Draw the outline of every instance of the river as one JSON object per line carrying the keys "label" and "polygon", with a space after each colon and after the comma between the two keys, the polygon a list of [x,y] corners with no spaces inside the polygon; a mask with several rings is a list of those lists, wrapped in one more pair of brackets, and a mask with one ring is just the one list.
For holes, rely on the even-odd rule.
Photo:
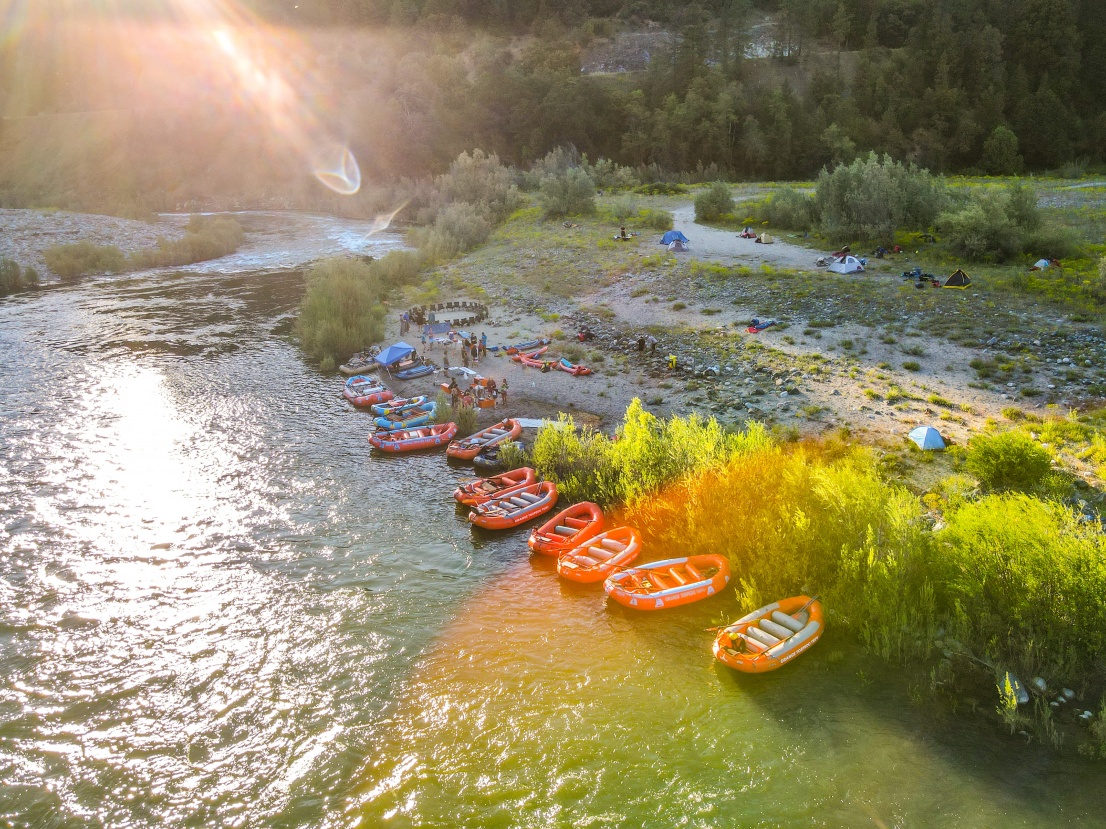
{"label": "river", "polygon": [[[237,272],[225,262],[211,268],[90,280],[0,299],[0,824],[31,827],[328,826],[460,827],[1103,826],[1101,766],[1026,745],[965,713],[941,712],[830,631],[816,649],[772,676],[740,677],[712,662],[706,628],[735,612],[728,597],[659,614],[635,614],[606,603],[600,590],[561,584],[547,561],[530,562],[522,531],[495,535],[472,530],[449,497],[470,470],[449,467],[440,454],[381,459],[368,452],[369,419],[340,398],[340,381],[308,367],[288,334],[303,281],[298,270]],[[397,237],[381,237],[379,251],[400,243]]]}

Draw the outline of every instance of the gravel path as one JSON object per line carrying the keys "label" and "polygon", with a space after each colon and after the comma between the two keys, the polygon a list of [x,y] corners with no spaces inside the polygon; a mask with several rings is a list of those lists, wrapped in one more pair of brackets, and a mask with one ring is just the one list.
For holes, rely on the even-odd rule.
{"label": "gravel path", "polygon": [[769,245],[760,244],[751,239],[742,239],[733,230],[723,230],[696,223],[694,204],[687,203],[673,210],[674,228],[683,232],[690,240],[688,257],[695,259],[717,261],[726,264],[744,264],[758,267],[763,264],[797,270],[812,270],[818,254],[806,248],[778,240]]}

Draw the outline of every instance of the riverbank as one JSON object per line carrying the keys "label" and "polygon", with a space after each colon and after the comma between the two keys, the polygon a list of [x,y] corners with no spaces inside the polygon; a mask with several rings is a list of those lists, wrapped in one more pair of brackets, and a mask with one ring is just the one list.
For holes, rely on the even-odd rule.
{"label": "riverbank", "polygon": [[[446,299],[486,293],[495,319],[507,322],[488,334],[492,343],[560,335],[550,352],[595,365],[596,377],[552,383],[518,370],[532,396],[593,413],[604,423],[615,423],[631,399],[639,396],[656,415],[702,413],[736,426],[755,419],[797,434],[818,434],[844,427],[860,438],[900,453],[911,464],[904,437],[918,425],[935,425],[950,442],[961,444],[990,425],[1023,415],[1046,417],[1094,407],[1106,396],[1106,338],[1086,317],[1042,296],[1010,290],[984,268],[968,290],[918,289],[898,275],[923,260],[913,254],[871,261],[868,273],[843,277],[812,267],[818,251],[786,240],[766,246],[693,222],[687,199],[634,197],[641,203],[673,210],[677,227],[691,238],[691,253],[675,256],[656,244],[659,234],[644,233],[625,243],[611,241],[609,228],[601,219],[581,219],[569,228],[543,221],[535,211],[519,211],[483,247],[439,269],[423,296]],[[1093,467],[1072,456],[1063,462],[1097,488],[1100,483]],[[753,318],[777,320],[777,324],[753,335],[745,330]],[[646,334],[657,338],[656,353],[637,351],[637,339]],[[586,344],[575,343],[573,336],[586,325],[596,336]],[[669,370],[667,356],[676,355],[681,368]]]}

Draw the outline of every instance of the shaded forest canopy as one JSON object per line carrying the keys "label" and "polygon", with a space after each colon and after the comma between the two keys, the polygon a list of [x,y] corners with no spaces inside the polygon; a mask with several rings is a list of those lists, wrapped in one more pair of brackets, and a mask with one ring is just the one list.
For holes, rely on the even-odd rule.
{"label": "shaded forest canopy", "polygon": [[[1012,173],[1085,167],[1106,160],[1106,4],[1093,0],[715,0],[689,5],[657,0],[334,0],[247,0],[256,18],[240,12],[233,22],[254,32],[251,48],[283,56],[283,65],[269,65],[304,102],[301,115],[350,145],[368,182],[389,182],[441,172],[462,151],[478,146],[522,167],[560,144],[639,168],[644,178],[807,179],[828,165],[874,150],[940,172]],[[289,139],[242,86],[242,75],[211,42],[211,28],[173,18],[171,6],[121,1],[112,20],[50,16],[50,2],[30,4],[42,18],[25,21],[0,49],[0,205],[143,211],[213,207],[294,206],[362,213],[372,207],[367,195],[347,201],[324,190],[313,178],[302,147]],[[666,32],[643,72],[582,73],[582,55],[626,31]],[[747,58],[752,23],[771,16],[775,57]]]}

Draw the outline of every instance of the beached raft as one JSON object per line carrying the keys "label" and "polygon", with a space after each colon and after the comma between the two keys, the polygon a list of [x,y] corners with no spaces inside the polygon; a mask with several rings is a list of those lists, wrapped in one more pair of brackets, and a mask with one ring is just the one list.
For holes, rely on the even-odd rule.
{"label": "beached raft", "polygon": [[428,362],[395,372],[394,376],[400,380],[409,380],[414,379],[435,373],[437,370],[437,366]]}
{"label": "beached raft", "polygon": [[417,428],[428,424],[435,412],[435,402],[430,402],[402,411],[375,418],[375,423],[378,429],[389,431]]}
{"label": "beached raft", "polygon": [[536,471],[529,467],[524,467],[491,477],[481,478],[456,488],[454,492],[454,499],[463,505],[473,506],[504,495],[515,489],[535,483],[537,479]]}
{"label": "beached raft", "polygon": [[470,522],[485,529],[496,530],[509,529],[546,513],[555,506],[558,496],[555,482],[546,481],[527,485],[476,506],[467,518]]}
{"label": "beached raft", "polygon": [[583,502],[571,506],[560,512],[543,525],[533,530],[528,541],[528,546],[532,551],[547,555],[558,556],[575,548],[602,532],[604,528],[605,521],[601,508],[592,502]]}
{"label": "beached raft", "polygon": [[480,452],[472,461],[473,467],[482,472],[487,473],[502,469],[506,464],[502,451],[505,447],[514,446],[521,450],[525,445],[519,441],[512,441],[487,448]]}
{"label": "beached raft", "polygon": [[725,665],[740,671],[750,673],[761,673],[777,669],[807,650],[818,641],[824,629],[823,610],[819,602],[806,596],[798,596],[778,601],[756,610],[720,630],[712,649],[716,658]]}
{"label": "beached raft", "polygon": [[400,453],[446,446],[456,433],[458,424],[452,422],[423,427],[415,429],[380,432],[369,436],[369,442],[376,448],[384,452]]}
{"label": "beached raft", "polygon": [[382,403],[372,405],[371,410],[375,416],[384,416],[405,411],[422,406],[428,402],[426,394],[413,397],[405,398],[394,398]]}
{"label": "beached raft", "polygon": [[369,407],[392,399],[393,393],[389,390],[376,378],[366,375],[357,375],[348,379],[343,390],[343,394],[349,402],[358,407]]}
{"label": "beached raft", "polygon": [[522,427],[517,420],[509,418],[486,428],[462,440],[455,440],[451,442],[447,450],[448,456],[458,459],[471,461],[478,454],[485,449],[515,439],[521,433]]}
{"label": "beached raft", "polygon": [[375,359],[376,352],[366,351],[353,355],[347,363],[340,365],[339,369],[344,375],[348,376],[361,374],[379,366]]}
{"label": "beached raft", "polygon": [[555,367],[574,376],[584,376],[592,374],[592,370],[585,366],[572,363],[564,358],[560,358]]}
{"label": "beached raft", "polygon": [[641,550],[641,539],[636,529],[629,527],[619,527],[607,531],[586,541],[559,557],[557,565],[558,574],[567,579],[584,583],[602,582],[617,569],[628,566],[637,558]]}
{"label": "beached raft", "polygon": [[541,361],[535,359],[544,354],[548,349],[548,344],[529,352],[519,352],[511,354],[510,359],[515,362],[521,363],[525,365],[530,365],[537,363],[540,367]]}
{"label": "beached raft", "polygon": [[510,346],[505,349],[507,354],[515,354],[521,352],[533,351],[543,346],[547,346],[551,341],[545,337],[538,339]]}
{"label": "beached raft", "polygon": [[645,610],[672,608],[710,597],[721,591],[730,580],[729,562],[723,556],[708,554],[652,562],[610,574],[603,585],[610,598],[628,607]]}

